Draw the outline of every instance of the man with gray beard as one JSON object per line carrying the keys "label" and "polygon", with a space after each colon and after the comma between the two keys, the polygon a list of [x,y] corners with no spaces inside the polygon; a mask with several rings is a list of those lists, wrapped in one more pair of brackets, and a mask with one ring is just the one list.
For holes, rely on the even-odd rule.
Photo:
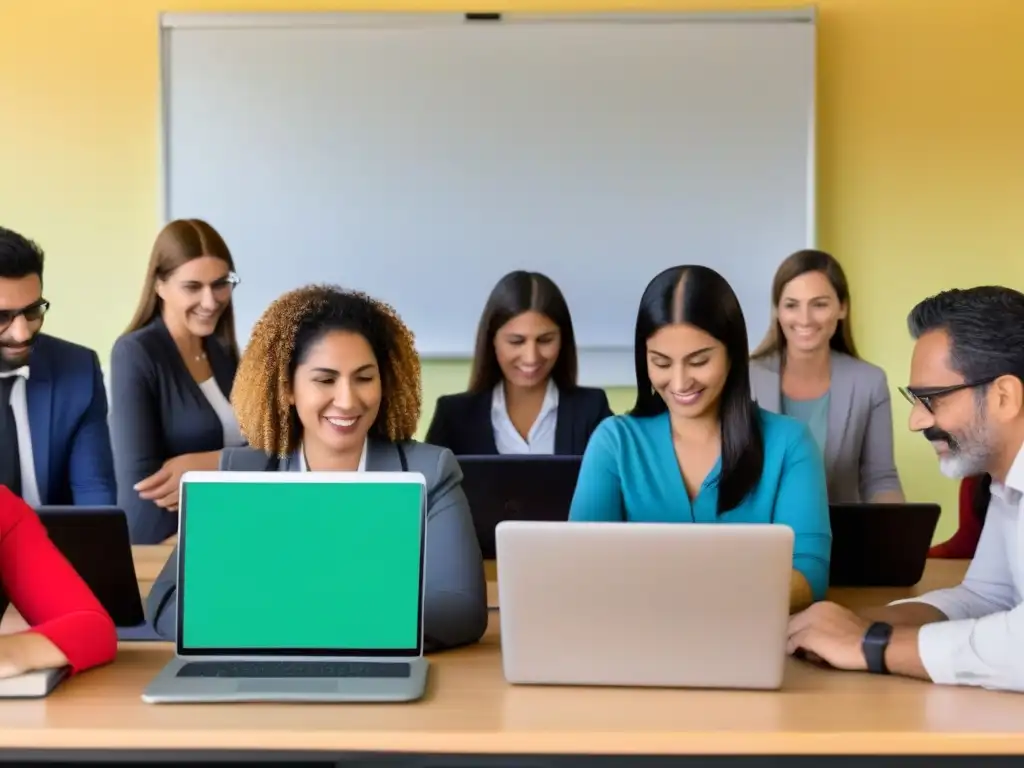
{"label": "man with gray beard", "polygon": [[955,479],[989,472],[992,478],[990,503],[978,547],[961,586],[940,590],[858,615],[834,603],[821,602],[790,618],[788,652],[824,662],[836,668],[913,677],[940,683],[1024,692],[1024,294],[1008,288],[990,286],[942,292],[921,302],[909,314],[908,325],[915,342],[909,386],[900,390],[913,405],[908,426],[932,442],[942,473]]}

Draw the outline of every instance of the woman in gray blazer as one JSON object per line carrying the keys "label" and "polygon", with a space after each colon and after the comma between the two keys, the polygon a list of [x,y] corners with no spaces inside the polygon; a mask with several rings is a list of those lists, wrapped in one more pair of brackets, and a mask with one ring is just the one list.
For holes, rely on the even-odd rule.
{"label": "woman in gray blazer", "polygon": [[894,459],[892,409],[885,371],[858,358],[852,337],[848,283],[840,264],[829,254],[814,250],[803,250],[789,256],[778,269],[772,285],[773,323],[763,343],[753,352],[750,373],[754,397],[764,409],[785,414],[806,423],[822,450],[827,470],[829,499],[833,502],[903,502],[904,498]]}
{"label": "woman in gray blazer", "polygon": [[[312,286],[289,292],[271,304],[255,327],[240,364],[231,400],[249,447],[222,450],[219,466],[224,471],[413,471],[425,476],[427,488],[427,551],[425,568],[424,647],[431,651],[475,642],[484,634],[488,620],[485,579],[481,554],[457,462],[450,450],[412,441],[421,409],[420,365],[411,334],[391,308],[364,295],[330,287]],[[146,610],[158,634],[172,640],[176,631],[175,591],[177,553],[175,549],[151,589]],[[282,524],[302,524],[282,517]]]}

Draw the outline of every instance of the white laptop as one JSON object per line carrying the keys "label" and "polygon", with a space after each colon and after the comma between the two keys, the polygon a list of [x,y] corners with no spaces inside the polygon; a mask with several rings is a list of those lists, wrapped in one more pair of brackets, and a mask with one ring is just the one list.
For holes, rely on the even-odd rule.
{"label": "white laptop", "polygon": [[413,701],[424,694],[428,663],[422,655],[426,487],[420,473],[352,473],[189,472],[183,478],[180,490],[176,656],[146,688],[142,700],[152,703],[268,701],[317,702]]}
{"label": "white laptop", "polygon": [[785,525],[544,522],[505,521],[495,528],[503,669],[509,683],[530,684],[765,689],[780,689],[784,674],[794,534]]}

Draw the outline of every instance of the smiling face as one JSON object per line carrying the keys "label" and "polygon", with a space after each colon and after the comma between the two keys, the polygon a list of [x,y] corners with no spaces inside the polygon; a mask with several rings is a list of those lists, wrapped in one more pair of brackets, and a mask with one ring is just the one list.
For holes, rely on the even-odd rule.
{"label": "smiling face", "polygon": [[18,278],[0,278],[0,370],[18,368],[28,361],[35,338],[42,328],[46,305],[42,298],[42,288],[40,275],[31,274]]}
{"label": "smiling face", "polygon": [[163,301],[163,320],[172,328],[183,329],[199,337],[210,336],[215,330],[218,322],[231,301],[233,285],[231,272],[227,262],[215,256],[201,256],[183,264],[164,279],[157,279],[157,293]]}
{"label": "smiling face", "polygon": [[336,455],[345,455],[361,451],[368,432],[376,420],[381,406],[383,388],[378,362],[368,341],[360,334],[348,331],[335,330],[328,332],[309,347],[294,374],[291,398],[303,430],[303,443],[319,452]]}
{"label": "smiling face", "polygon": [[561,351],[561,334],[559,328],[550,318],[533,311],[527,311],[514,317],[499,328],[494,338],[494,349],[499,366],[506,381],[512,386],[530,388],[546,384]]}
{"label": "smiling face", "polygon": [[839,321],[845,319],[848,309],[840,300],[833,285],[823,271],[811,271],[800,275],[787,283],[783,289],[777,309],[777,317],[789,351],[811,353],[827,347],[837,330]]}
{"label": "smiling face", "polygon": [[914,404],[909,421],[910,430],[922,433],[935,449],[942,473],[951,478],[961,478],[984,473],[991,462],[997,440],[997,430],[990,421],[985,399],[979,396],[979,388],[969,387],[929,397],[928,392],[965,384],[964,377],[950,366],[949,353],[949,338],[945,331],[930,331],[920,336],[915,345],[912,360],[909,390],[921,393],[923,402]]}
{"label": "smiling face", "polygon": [[685,418],[697,418],[716,411],[730,368],[727,351],[722,343],[697,327],[687,324],[675,324],[661,328],[647,340],[647,369],[652,386],[665,402],[671,414]]}

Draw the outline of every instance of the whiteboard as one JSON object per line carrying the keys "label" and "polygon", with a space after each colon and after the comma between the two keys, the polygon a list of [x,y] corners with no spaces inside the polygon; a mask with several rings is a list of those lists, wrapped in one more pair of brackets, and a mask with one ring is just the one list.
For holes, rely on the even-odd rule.
{"label": "whiteboard", "polygon": [[503,16],[500,21],[472,21],[460,14],[168,14],[162,17],[164,218],[202,217],[221,231],[233,252],[242,281],[235,298],[241,344],[268,303],[287,289],[313,282],[338,283],[388,300],[415,332],[419,351],[426,358],[470,357],[480,313],[494,282],[514,268],[544,272],[561,287],[571,308],[581,360],[581,384],[633,385],[632,343],[638,302],[648,281],[663,268],[688,262],[710,265],[727,277],[741,299],[753,347],[769,325],[771,279],[779,262],[793,250],[814,245],[814,15],[801,13],[556,16]]}

